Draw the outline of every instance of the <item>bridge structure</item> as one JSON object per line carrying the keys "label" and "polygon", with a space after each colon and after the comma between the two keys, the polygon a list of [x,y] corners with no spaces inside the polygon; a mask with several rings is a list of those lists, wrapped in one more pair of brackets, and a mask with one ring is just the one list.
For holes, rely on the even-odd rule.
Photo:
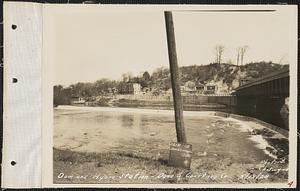
{"label": "bridge structure", "polygon": [[285,102],[285,98],[289,97],[290,86],[290,79],[289,70],[288,68],[267,75],[244,84],[235,89],[234,95],[236,96],[236,107],[233,113],[254,117],[261,120],[285,129],[289,128],[284,121],[280,113],[280,111],[283,106]]}
{"label": "bridge structure", "polygon": [[238,96],[258,96],[271,97],[278,96],[282,97],[283,96],[288,97],[289,95],[289,68],[276,72],[270,74],[257,79],[249,82],[241,86],[236,89],[234,94]]}

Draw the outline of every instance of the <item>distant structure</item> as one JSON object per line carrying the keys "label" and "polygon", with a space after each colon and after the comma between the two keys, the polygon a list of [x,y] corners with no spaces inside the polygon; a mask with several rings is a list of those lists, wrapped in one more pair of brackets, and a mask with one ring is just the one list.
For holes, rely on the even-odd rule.
{"label": "distant structure", "polygon": [[218,92],[219,87],[218,86],[216,83],[212,82],[209,82],[205,84],[203,93],[206,94],[217,94]]}
{"label": "distant structure", "polygon": [[[199,82],[193,83],[193,84],[190,82],[186,82],[184,85],[180,86],[181,93],[182,93],[185,95],[197,94],[199,95],[214,94],[218,94],[221,87],[217,86],[219,85],[212,82],[206,83],[208,84],[203,84]],[[172,90],[171,88],[165,92],[168,93],[166,94],[171,95],[172,94]]]}
{"label": "distant structure", "polygon": [[205,85],[199,82],[198,81],[195,85],[197,95],[198,94],[203,94],[205,87]]}
{"label": "distant structure", "polygon": [[196,87],[195,83],[191,81],[187,81],[184,85],[183,89],[182,87],[184,93],[185,92],[190,94],[192,94],[196,93]]}
{"label": "distant structure", "polygon": [[[237,99],[237,105],[236,109],[239,114],[257,118],[271,124],[275,125],[284,129],[288,129],[286,120],[287,116],[282,116],[281,112],[282,113],[288,114],[287,113],[288,108],[282,109],[285,103],[288,102],[290,95],[290,72],[288,67],[284,69],[270,73],[259,78],[254,79],[236,88],[232,95],[235,95]],[[280,111],[285,110],[287,111]]]}
{"label": "distant structure", "polygon": [[[231,91],[228,87],[226,83],[222,83],[211,81],[206,83],[204,82],[196,82],[190,83],[192,82],[187,82],[183,85],[180,86],[181,93],[184,95],[230,95]],[[170,88],[169,90],[165,91],[166,96],[167,95],[171,95],[172,93],[172,89]]]}
{"label": "distant structure", "polygon": [[72,96],[71,99],[71,105],[78,105],[85,104],[85,100],[81,97],[77,96]]}
{"label": "distant structure", "polygon": [[209,85],[205,86],[205,88],[204,93],[207,94],[216,94],[217,93],[217,89],[218,89],[216,85]]}
{"label": "distant structure", "polygon": [[132,83],[128,82],[130,83],[122,83],[119,88],[119,93],[122,94],[134,94],[132,95],[140,94],[141,92],[141,85],[138,83]]}

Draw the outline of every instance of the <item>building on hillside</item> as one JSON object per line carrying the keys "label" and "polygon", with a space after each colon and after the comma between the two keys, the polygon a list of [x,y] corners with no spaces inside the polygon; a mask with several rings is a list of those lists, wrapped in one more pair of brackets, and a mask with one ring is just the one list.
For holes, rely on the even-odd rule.
{"label": "building on hillside", "polygon": [[187,81],[184,85],[184,91],[185,93],[192,94],[196,93],[196,87],[195,83],[191,81]]}
{"label": "building on hillside", "polygon": [[132,83],[128,82],[130,83],[122,83],[119,88],[119,93],[122,94],[134,94],[132,95],[140,94],[141,92],[141,85],[138,83]]}
{"label": "building on hillside", "polygon": [[214,82],[209,82],[205,84],[203,93],[206,94],[217,94],[219,89],[218,86],[219,85]]}
{"label": "building on hillside", "polygon": [[203,93],[205,89],[205,85],[199,82],[198,81],[195,85],[197,95],[198,94],[203,94]]}
{"label": "building on hillside", "polygon": [[217,86],[215,85],[209,85],[205,86],[204,94],[205,93],[206,94],[216,94],[217,90]]}
{"label": "building on hillside", "polygon": [[71,99],[71,105],[84,104],[85,102],[85,101],[82,97],[76,96],[72,96]]}

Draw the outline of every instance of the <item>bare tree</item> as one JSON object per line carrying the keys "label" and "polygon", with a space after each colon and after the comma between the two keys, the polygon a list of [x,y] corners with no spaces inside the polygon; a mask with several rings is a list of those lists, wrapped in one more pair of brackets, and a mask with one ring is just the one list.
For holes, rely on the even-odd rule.
{"label": "bare tree", "polygon": [[244,56],[248,48],[248,46],[244,46],[240,48],[240,55],[241,61],[241,65],[243,65]]}
{"label": "bare tree", "polygon": [[241,48],[239,46],[237,49],[237,60],[236,65],[239,65],[240,56]]}
{"label": "bare tree", "polygon": [[216,63],[220,64],[222,60],[222,55],[225,49],[226,48],[222,45],[219,45],[215,46],[216,59]]}

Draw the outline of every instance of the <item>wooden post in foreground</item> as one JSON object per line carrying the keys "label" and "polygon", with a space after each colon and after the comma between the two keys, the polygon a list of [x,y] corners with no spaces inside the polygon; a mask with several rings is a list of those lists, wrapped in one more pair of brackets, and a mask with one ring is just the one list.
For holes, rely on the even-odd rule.
{"label": "wooden post in foreground", "polygon": [[170,143],[170,149],[169,164],[173,166],[181,167],[190,168],[192,149],[192,145],[186,144],[187,142],[184,125],[183,116],[183,106],[180,87],[179,80],[179,76],[177,59],[176,48],[174,29],[172,14],[169,10],[164,12],[165,19],[166,29],[168,48],[169,61],[170,67],[171,80],[173,96],[175,116],[175,122],[177,139],[177,143]]}
{"label": "wooden post in foreground", "polygon": [[165,18],[167,37],[168,48],[169,60],[170,68],[171,80],[173,96],[175,115],[175,123],[176,127],[177,141],[180,143],[186,143],[186,138],[184,126],[183,115],[183,106],[180,88],[179,80],[179,76],[177,58],[176,47],[174,30],[174,26],[173,22],[172,13],[168,11],[167,11],[163,14],[165,14]]}

